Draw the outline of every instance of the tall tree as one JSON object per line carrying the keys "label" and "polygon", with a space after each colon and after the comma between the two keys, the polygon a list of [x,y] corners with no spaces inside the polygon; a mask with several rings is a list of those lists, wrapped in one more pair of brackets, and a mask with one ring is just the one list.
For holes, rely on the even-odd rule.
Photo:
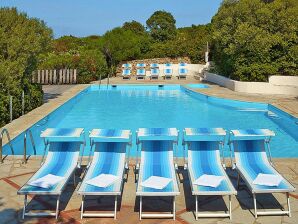
{"label": "tall tree", "polygon": [[212,52],[213,58],[220,73],[237,80],[250,81],[266,81],[269,75],[298,75],[298,55],[298,0],[276,0],[272,2],[260,0],[241,0],[237,1],[227,0],[223,2],[218,12],[212,19],[213,33],[213,47]]}
{"label": "tall tree", "polygon": [[39,54],[48,50],[49,48],[52,37],[52,30],[47,27],[44,22],[37,19],[29,18],[25,13],[20,13],[14,8],[0,8],[0,126],[5,124],[9,120],[8,105],[8,95],[14,96],[14,110],[13,116],[16,117],[20,115],[21,111],[20,99],[22,90],[25,90],[26,98],[26,110],[31,110],[42,103],[42,91],[40,86],[31,84],[30,81],[32,72],[36,69],[38,57]]}
{"label": "tall tree", "polygon": [[132,20],[131,22],[125,22],[122,27],[123,29],[132,31],[133,32],[137,34],[144,35],[146,31],[144,26],[140,23],[136,21]]}
{"label": "tall tree", "polygon": [[160,41],[164,41],[172,39],[174,39],[176,35],[176,24],[175,26],[176,21],[171,13],[164,11],[156,11],[151,16],[146,22],[147,28],[150,32],[151,35],[155,40]]}

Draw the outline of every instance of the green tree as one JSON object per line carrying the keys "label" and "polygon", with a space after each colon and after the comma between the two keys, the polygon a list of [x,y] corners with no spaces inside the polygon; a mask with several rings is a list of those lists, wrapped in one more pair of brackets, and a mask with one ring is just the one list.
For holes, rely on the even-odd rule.
{"label": "green tree", "polygon": [[9,121],[8,105],[9,103],[8,96],[13,95],[13,117],[15,118],[21,115],[21,94],[24,89],[26,96],[25,107],[27,112],[28,111],[42,104],[42,91],[40,85],[32,84],[30,83],[32,73],[36,68],[39,55],[49,49],[51,38],[52,40],[52,30],[47,27],[44,22],[33,18],[29,18],[25,13],[20,13],[14,8],[0,8],[0,127]]}
{"label": "green tree", "polygon": [[129,30],[135,33],[140,35],[144,35],[146,31],[144,26],[140,23],[136,21],[132,20],[131,22],[125,22],[122,27],[125,30]]}
{"label": "green tree", "polygon": [[176,35],[176,27],[175,25],[176,21],[171,13],[164,11],[156,11],[151,16],[146,22],[147,28],[150,32],[151,35],[155,40],[160,41],[164,41],[172,39],[174,39]]}
{"label": "green tree", "polygon": [[237,80],[250,81],[266,81],[269,75],[298,75],[297,61],[298,27],[298,0],[277,0],[273,1],[251,0],[239,0],[241,1],[225,0],[218,12],[212,19],[213,35],[212,55],[218,70],[222,74]]}

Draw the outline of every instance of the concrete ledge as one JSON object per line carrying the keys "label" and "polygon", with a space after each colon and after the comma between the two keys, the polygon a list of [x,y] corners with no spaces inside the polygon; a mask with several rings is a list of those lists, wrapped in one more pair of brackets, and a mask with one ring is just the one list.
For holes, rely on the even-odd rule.
{"label": "concrete ledge", "polygon": [[298,77],[280,76],[275,77],[271,76],[269,80],[271,82],[244,82],[232,80],[228,78],[212,73],[207,72],[204,79],[209,82],[215,83],[221,86],[228,88],[233,91],[245,93],[264,94],[274,94],[291,95],[298,96]]}

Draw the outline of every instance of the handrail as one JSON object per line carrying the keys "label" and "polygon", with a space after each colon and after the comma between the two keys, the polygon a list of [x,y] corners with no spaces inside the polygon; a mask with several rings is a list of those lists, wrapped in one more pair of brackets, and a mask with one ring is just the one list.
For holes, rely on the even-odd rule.
{"label": "handrail", "polygon": [[8,140],[8,144],[10,147],[12,154],[13,155],[14,155],[14,151],[13,147],[11,143],[11,140],[8,130],[4,128],[4,130],[3,128],[0,134],[0,162],[3,163],[3,144],[2,146],[3,140],[2,142],[4,134],[6,134]]}
{"label": "handrail", "polygon": [[24,144],[23,159],[23,163],[27,163],[27,134],[29,134],[31,142],[32,148],[33,146],[34,153],[36,156],[36,148],[32,133],[33,132],[29,129],[27,129],[24,134]]}

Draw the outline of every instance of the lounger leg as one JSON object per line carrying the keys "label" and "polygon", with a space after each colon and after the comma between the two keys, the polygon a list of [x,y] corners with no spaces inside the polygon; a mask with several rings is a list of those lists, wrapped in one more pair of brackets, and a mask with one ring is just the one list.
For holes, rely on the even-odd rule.
{"label": "lounger leg", "polygon": [[25,195],[24,198],[24,206],[23,208],[22,219],[26,218],[25,217],[26,210],[27,202],[27,195]]}
{"label": "lounger leg", "polygon": [[253,194],[254,208],[255,218],[257,218],[257,205],[256,200],[256,196],[253,192]]}
{"label": "lounger leg", "polygon": [[232,208],[231,195],[229,195],[229,215],[230,221],[232,218]]}
{"label": "lounger leg", "polygon": [[290,200],[289,193],[286,193],[287,199],[288,213],[289,211],[288,216],[291,217],[291,211],[290,204]]}
{"label": "lounger leg", "polygon": [[73,175],[74,175],[73,178],[73,182],[75,188],[76,185],[76,180],[75,171]]}
{"label": "lounger leg", "polygon": [[198,220],[198,197],[196,194],[195,199],[195,219]]}
{"label": "lounger leg", "polygon": [[173,219],[174,221],[176,217],[175,216],[176,211],[175,200],[175,195],[173,198]]}
{"label": "lounger leg", "polygon": [[115,202],[114,215],[114,219],[116,220],[117,206],[117,196],[115,196]]}
{"label": "lounger leg", "polygon": [[81,220],[83,218],[84,206],[84,196],[82,196],[81,209]]}
{"label": "lounger leg", "polygon": [[60,195],[59,195],[57,200],[56,209],[56,217],[55,215],[56,219],[58,219],[59,209]]}
{"label": "lounger leg", "polygon": [[142,196],[140,196],[140,209],[139,207],[140,211],[139,214],[140,216],[139,218],[141,221],[142,217]]}

